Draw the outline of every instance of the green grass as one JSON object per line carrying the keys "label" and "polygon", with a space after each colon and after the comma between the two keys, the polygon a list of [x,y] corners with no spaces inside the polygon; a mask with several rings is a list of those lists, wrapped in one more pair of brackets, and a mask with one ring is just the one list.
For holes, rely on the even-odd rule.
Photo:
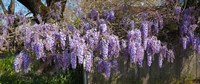
{"label": "green grass", "polygon": [[82,84],[83,82],[82,68],[80,66],[79,68],[75,70],[71,70],[65,71],[62,70],[53,75],[50,75],[46,73],[44,73],[40,75],[36,75],[34,71],[32,71],[26,74],[22,73],[16,73],[13,68],[13,64],[14,54],[6,52],[3,56],[4,57],[0,57],[0,84]]}

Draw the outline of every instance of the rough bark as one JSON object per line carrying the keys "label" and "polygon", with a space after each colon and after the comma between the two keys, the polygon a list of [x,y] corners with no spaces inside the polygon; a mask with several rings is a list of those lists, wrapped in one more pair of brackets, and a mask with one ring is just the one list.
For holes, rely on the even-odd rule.
{"label": "rough bark", "polygon": [[15,0],[11,0],[10,5],[8,7],[8,14],[14,14],[15,6]]}
{"label": "rough bark", "polygon": [[39,14],[44,17],[46,17],[47,14],[49,10],[49,8],[44,5],[41,1],[42,0],[17,0],[30,10],[33,14],[35,16]]}

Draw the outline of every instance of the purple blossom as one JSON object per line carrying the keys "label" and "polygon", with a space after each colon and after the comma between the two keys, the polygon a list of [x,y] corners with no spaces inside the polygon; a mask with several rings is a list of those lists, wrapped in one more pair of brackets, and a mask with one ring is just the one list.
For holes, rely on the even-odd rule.
{"label": "purple blossom", "polygon": [[157,40],[157,37],[153,36],[152,35],[150,42],[151,48],[154,54],[155,53],[159,53],[161,45],[161,44],[160,40]]}
{"label": "purple blossom", "polygon": [[[80,46],[76,49],[77,51],[76,52],[78,59],[78,63],[81,64],[83,63],[84,53],[85,49],[86,51],[86,46],[85,45],[87,44],[83,43],[79,43],[79,45],[77,46]],[[83,42],[83,39],[82,40]]]}
{"label": "purple blossom", "polygon": [[199,55],[200,53],[200,44],[198,45],[196,50]]}
{"label": "purple blossom", "polygon": [[179,6],[175,8],[175,14],[180,15],[181,11],[181,6],[180,8]]}
{"label": "purple blossom", "polygon": [[182,37],[182,43],[183,49],[186,49],[187,47],[187,38],[186,37]]}
{"label": "purple blossom", "polygon": [[98,60],[97,66],[99,74],[100,73],[104,70],[103,61],[100,57]]}
{"label": "purple blossom", "polygon": [[114,71],[117,72],[118,70],[118,64],[117,60],[113,60],[112,63]]}
{"label": "purple blossom", "polygon": [[109,49],[108,47],[109,51],[108,54],[112,56],[113,54],[114,57],[118,57],[120,49],[120,45],[119,42],[118,37],[114,35],[110,35],[108,38],[109,46],[108,45]]}
{"label": "purple blossom", "polygon": [[23,51],[25,52],[22,51],[23,55],[23,69],[25,73],[29,73],[28,72],[30,69],[30,60],[27,52]]}
{"label": "purple blossom", "polygon": [[129,42],[132,41],[134,41],[141,44],[142,40],[141,38],[141,34],[140,30],[136,29],[134,30],[132,30],[128,32],[128,38]]}
{"label": "purple blossom", "polygon": [[106,61],[104,62],[105,70],[105,74],[106,78],[108,78],[109,80],[111,73],[111,63]]}
{"label": "purple blossom", "polygon": [[89,30],[90,29],[90,25],[87,21],[85,24],[84,22],[84,27],[85,31]]}
{"label": "purple blossom", "polygon": [[38,13],[37,18],[40,23],[42,22],[42,18],[40,14],[39,15]]}
{"label": "purple blossom", "polygon": [[41,58],[46,57],[44,50],[44,45],[42,41],[42,39],[39,39],[38,41],[32,44],[33,48],[33,51],[35,51],[36,57],[37,60]]}
{"label": "purple blossom", "polygon": [[63,64],[63,68],[64,70],[69,68],[70,62],[70,53],[69,55],[68,51],[64,50],[66,51],[63,51],[63,59],[62,57]]}
{"label": "purple blossom", "polygon": [[152,62],[152,58],[153,56],[152,55],[148,55],[147,58],[147,63],[149,67],[151,66]]}
{"label": "purple blossom", "polygon": [[180,18],[181,8],[182,7],[176,7],[175,10],[175,14],[177,15],[176,18],[178,22]]}
{"label": "purple blossom", "polygon": [[14,59],[14,67],[16,73],[17,71],[17,73],[21,71],[22,66],[23,62],[23,58],[21,54],[20,54],[16,55],[16,57]]}
{"label": "purple blossom", "polygon": [[164,59],[162,55],[160,55],[158,59],[158,63],[160,68],[162,67],[163,61]]}
{"label": "purple blossom", "polygon": [[135,42],[131,41],[133,42],[130,42],[128,48],[130,56],[130,62],[132,63],[136,63],[136,50],[137,50]]}
{"label": "purple blossom", "polygon": [[115,11],[111,10],[109,16],[109,20],[114,20],[115,17],[114,12]]}
{"label": "purple blossom", "polygon": [[60,44],[63,50],[65,49],[66,45],[66,36],[63,32],[59,32],[59,38]]}
{"label": "purple blossom", "polygon": [[173,62],[175,58],[173,50],[170,49],[170,51],[169,49],[167,54],[168,54],[167,58],[168,56],[168,62],[174,63]]}
{"label": "purple blossom", "polygon": [[195,30],[198,26],[197,24],[194,24],[189,26],[189,31],[194,32]]}
{"label": "purple blossom", "polygon": [[168,50],[166,46],[162,46],[160,49],[160,56],[164,57],[165,58],[166,58],[167,52]]}
{"label": "purple blossom", "polygon": [[143,40],[147,38],[148,36],[148,28],[149,30],[148,25],[149,22],[148,21],[144,21],[143,20],[142,25],[141,31],[143,36]]}
{"label": "purple blossom", "polygon": [[110,11],[104,10],[104,16],[105,20],[108,20],[110,16],[109,12]]}
{"label": "purple blossom", "polygon": [[100,30],[101,35],[102,34],[106,32],[107,30],[107,25],[105,24],[100,24],[99,28]]}
{"label": "purple blossom", "polygon": [[22,24],[27,22],[27,20],[25,16],[22,12],[22,11],[19,12],[15,15],[17,16],[19,20],[18,24]]}
{"label": "purple blossom", "polygon": [[126,40],[122,39],[121,42],[122,49],[125,49],[127,47],[127,43]]}
{"label": "purple blossom", "polygon": [[137,48],[137,52],[136,53],[138,61],[138,65],[142,67],[142,63],[144,58],[144,50],[142,46],[138,46]]}
{"label": "purple blossom", "polygon": [[95,49],[96,49],[98,45],[99,35],[100,35],[99,32],[97,32],[92,29],[93,30],[89,30],[87,31],[85,36],[84,37],[86,41],[86,42],[89,46],[90,48],[94,50]]}
{"label": "purple blossom", "polygon": [[30,62],[29,57],[27,52],[23,51],[22,51],[17,55],[16,56],[14,60],[14,68],[16,72],[20,72],[22,69],[23,67],[23,71],[26,73],[28,73],[28,72],[30,69]]}
{"label": "purple blossom", "polygon": [[56,2],[55,5],[59,8],[57,9],[62,9],[62,3],[60,2]]}
{"label": "purple blossom", "polygon": [[132,30],[135,28],[135,23],[132,19],[130,22],[130,26]]}
{"label": "purple blossom", "polygon": [[48,50],[53,52],[53,48],[54,48],[56,44],[55,41],[55,37],[51,34],[46,34],[46,37],[45,42],[46,40],[45,48]]}
{"label": "purple blossom", "polygon": [[91,12],[90,13],[90,19],[95,20],[93,19],[98,18],[99,14],[99,12],[95,9],[93,8]]}
{"label": "purple blossom", "polygon": [[101,50],[102,55],[104,60],[108,59],[108,55],[109,49],[108,50],[109,46],[109,43],[107,39],[102,38],[100,42]]}
{"label": "purple blossom", "polygon": [[154,29],[157,34],[159,31],[159,27],[158,29],[159,25],[157,20],[155,20],[153,26],[154,24]]}
{"label": "purple blossom", "polygon": [[70,55],[71,59],[71,63],[72,69],[76,69],[77,63],[77,58],[75,54],[77,54],[73,51],[71,51]]}
{"label": "purple blossom", "polygon": [[160,29],[163,29],[164,25],[164,23],[163,19],[161,15],[158,15],[158,18]]}
{"label": "purple blossom", "polygon": [[92,51],[88,51],[86,55],[85,62],[85,67],[86,71],[91,72],[92,68],[93,63],[92,65],[93,61],[93,52]]}

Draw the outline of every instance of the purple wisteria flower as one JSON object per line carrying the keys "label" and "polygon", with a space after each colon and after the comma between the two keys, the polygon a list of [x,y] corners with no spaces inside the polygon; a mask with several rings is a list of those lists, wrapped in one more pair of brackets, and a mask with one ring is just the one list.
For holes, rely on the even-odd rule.
{"label": "purple wisteria flower", "polygon": [[132,30],[135,28],[135,24],[134,20],[131,20],[130,22],[130,26]]}
{"label": "purple wisteria flower", "polygon": [[44,51],[44,45],[42,39],[40,39],[36,42],[32,43],[33,48],[32,46],[34,53],[35,51],[37,61],[38,59],[46,57],[46,55]]}
{"label": "purple wisteria flower", "polygon": [[104,61],[105,72],[104,72],[107,79],[109,79],[111,74],[111,63],[106,61]]}
{"label": "purple wisteria flower", "polygon": [[28,72],[30,69],[30,60],[27,52],[26,51],[22,51],[17,55],[16,56],[14,60],[14,68],[16,72],[19,72],[23,69],[24,72],[27,73],[28,73]]}
{"label": "purple wisteria flower", "polygon": [[85,65],[84,63],[85,67],[85,70],[89,72],[91,72],[93,63],[93,52],[92,51],[88,51],[86,52]]}
{"label": "purple wisteria flower", "polygon": [[69,54],[67,50],[66,50],[64,51],[63,52],[63,59],[62,57],[63,65],[63,70],[65,70],[69,68],[71,62],[70,61],[70,52]]}
{"label": "purple wisteria flower", "polygon": [[99,73],[103,72],[104,68],[103,60],[100,58],[99,57],[97,64],[98,71]]}
{"label": "purple wisteria flower", "polygon": [[90,13],[90,19],[95,20],[93,19],[98,18],[99,14],[99,13],[94,7]]}
{"label": "purple wisteria flower", "polygon": [[100,42],[101,53],[102,55],[104,60],[108,59],[108,55],[109,49],[108,50],[109,46],[109,43],[107,39],[102,38]]}
{"label": "purple wisteria flower", "polygon": [[147,38],[148,36],[148,34],[149,30],[148,32],[149,27],[148,29],[149,25],[148,27],[149,22],[147,21],[143,21],[142,24],[141,32],[143,37],[143,40]]}
{"label": "purple wisteria flower", "polygon": [[122,49],[125,49],[127,46],[127,41],[123,39],[121,41],[121,45]]}
{"label": "purple wisteria flower", "polygon": [[114,35],[110,35],[108,38],[109,45],[108,48],[109,46],[108,50],[109,48],[108,54],[115,57],[115,58],[118,57],[120,50],[120,46],[119,42],[118,37]]}
{"label": "purple wisteria flower", "polygon": [[112,63],[114,71],[117,72],[118,70],[118,61],[117,60],[113,60]]}
{"label": "purple wisteria flower", "polygon": [[71,65],[72,69],[76,69],[77,65],[77,56],[74,54],[77,54],[73,51],[70,52],[70,58],[71,56],[70,60],[71,58]]}
{"label": "purple wisteria flower", "polygon": [[132,63],[136,63],[136,50],[137,50],[135,42],[131,41],[132,42],[129,42],[128,50],[130,55],[130,62]]}
{"label": "purple wisteria flower", "polygon": [[101,34],[106,33],[107,29],[107,25],[105,24],[100,24],[99,29]]}

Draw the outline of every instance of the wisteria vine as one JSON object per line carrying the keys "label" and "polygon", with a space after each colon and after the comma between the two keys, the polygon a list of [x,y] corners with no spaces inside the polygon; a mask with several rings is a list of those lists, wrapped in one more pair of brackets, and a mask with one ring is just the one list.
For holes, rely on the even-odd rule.
{"label": "wisteria vine", "polygon": [[[23,47],[21,51],[15,56],[14,63],[14,68],[16,72],[22,71],[26,73],[30,70],[30,62],[31,64],[30,56],[34,54],[37,61],[41,59],[45,62],[49,56],[55,56],[54,60],[57,60],[58,66],[64,70],[70,69],[68,68],[76,69],[77,65],[82,65],[85,70],[89,72],[93,72],[93,68],[95,65],[100,73],[105,73],[106,78],[110,78],[111,74],[111,70],[118,71],[118,59],[122,52],[127,54],[131,64],[136,64],[140,67],[144,66],[143,62],[146,55],[147,60],[146,64],[150,67],[156,55],[158,58],[158,64],[161,69],[164,60],[168,60],[167,61],[172,63],[175,58],[174,50],[170,48],[160,40],[158,39],[157,35],[164,27],[164,22],[162,16],[158,14],[155,19],[149,20],[144,18],[136,24],[134,20],[129,19],[125,18],[127,20],[121,20],[124,27],[130,26],[130,30],[125,28],[123,28],[127,30],[127,35],[125,39],[120,38],[112,32],[109,23],[116,19],[115,14],[113,10],[107,10],[103,11],[103,16],[104,17],[100,18],[100,13],[95,8],[90,12],[89,17],[91,21],[95,22],[95,25],[89,21],[83,20],[83,24],[79,25],[84,27],[76,28],[71,24],[66,25],[63,23],[48,23],[32,24],[34,25],[28,24],[28,20],[23,14],[19,13],[16,16],[12,15],[1,15],[0,19],[3,24],[1,25],[2,33],[0,37],[1,50],[4,45],[9,46],[7,38],[8,34],[8,31],[12,30],[14,26],[14,22],[15,18],[18,18],[18,23],[20,26],[15,27],[14,32],[18,34],[17,42],[21,42]],[[200,40],[198,36],[195,31],[198,26],[192,14],[194,12],[194,8],[189,8],[184,10],[183,15],[181,15],[181,7],[176,7],[175,12],[176,18],[178,22],[181,21],[180,28],[180,32],[181,42],[184,49],[189,48],[189,45],[200,54]],[[36,17],[41,21],[40,16]]]}

